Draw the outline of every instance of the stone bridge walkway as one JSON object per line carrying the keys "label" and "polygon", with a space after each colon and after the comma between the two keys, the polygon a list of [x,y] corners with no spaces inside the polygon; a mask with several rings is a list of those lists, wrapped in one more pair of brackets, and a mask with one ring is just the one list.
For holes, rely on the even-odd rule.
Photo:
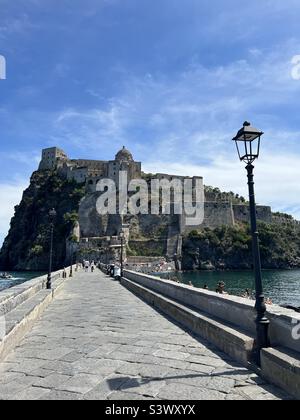
{"label": "stone bridge walkway", "polygon": [[17,349],[0,366],[0,399],[28,400],[37,399],[47,400],[64,399],[112,400],[133,399],[195,399],[227,400],[234,399],[281,399],[286,397],[277,389],[266,384],[257,376],[234,362],[205,342],[193,337],[118,284],[98,271],[93,274],[80,273],[66,283],[64,289],[39,320],[30,334],[28,334]]}

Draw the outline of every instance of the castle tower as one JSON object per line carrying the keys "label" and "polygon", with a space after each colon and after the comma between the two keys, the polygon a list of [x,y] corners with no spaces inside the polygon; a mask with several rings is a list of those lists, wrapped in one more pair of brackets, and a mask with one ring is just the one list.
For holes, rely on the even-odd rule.
{"label": "castle tower", "polygon": [[123,146],[123,148],[116,154],[115,159],[116,162],[134,162],[133,157],[130,151]]}
{"label": "castle tower", "polygon": [[128,181],[129,183],[132,179],[141,178],[141,162],[135,162],[131,153],[124,145],[123,147],[116,155],[114,161],[110,161],[108,165],[108,177],[113,180],[118,187],[119,183],[119,175],[120,171],[126,171],[127,173]]}
{"label": "castle tower", "polygon": [[52,147],[52,148],[43,149],[42,154],[42,158],[39,166],[39,170],[53,170],[57,168],[57,165],[59,161],[63,162],[68,160],[68,156],[66,154],[63,150],[56,147]]}

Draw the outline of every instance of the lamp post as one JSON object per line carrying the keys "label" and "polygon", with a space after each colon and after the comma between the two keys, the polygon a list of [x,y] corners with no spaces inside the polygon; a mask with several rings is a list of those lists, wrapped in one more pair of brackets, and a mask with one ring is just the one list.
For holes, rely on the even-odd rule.
{"label": "lamp post", "polygon": [[47,279],[46,288],[49,290],[51,290],[52,286],[52,280],[51,276],[52,272],[53,249],[53,245],[54,227],[54,222],[57,215],[57,214],[54,208],[53,209],[49,211],[50,227],[50,246],[49,263],[49,267]]}
{"label": "lamp post", "polygon": [[200,247],[197,248],[198,263],[198,269],[201,270],[201,263],[200,258],[201,254],[200,251]]}
{"label": "lamp post", "polygon": [[73,240],[72,238],[71,245],[71,261],[70,272],[69,276],[70,278],[73,277],[73,270],[74,254],[74,245]]}
{"label": "lamp post", "polygon": [[107,245],[106,248],[106,265],[108,265],[109,259],[109,245]]}
{"label": "lamp post", "polygon": [[263,289],[260,252],[259,247],[259,235],[257,227],[256,207],[255,198],[254,185],[253,162],[259,157],[261,137],[264,133],[251,126],[250,122],[245,122],[237,134],[233,139],[235,141],[240,161],[246,163],[246,167],[248,180],[250,211],[251,227],[254,269],[255,277],[256,299],[255,308],[257,313],[256,322],[256,342],[255,357],[256,361],[260,366],[260,353],[261,349],[268,347],[269,343],[268,335],[269,321],[266,316],[266,307]]}
{"label": "lamp post", "polygon": [[121,277],[123,277],[123,255],[124,241],[125,235],[123,229],[122,229],[120,233],[121,245],[121,254],[120,259],[121,273]]}

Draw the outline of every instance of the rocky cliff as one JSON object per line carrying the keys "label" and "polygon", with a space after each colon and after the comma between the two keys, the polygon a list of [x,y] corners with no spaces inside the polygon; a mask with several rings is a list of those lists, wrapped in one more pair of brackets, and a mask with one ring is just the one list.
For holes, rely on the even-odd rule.
{"label": "rocky cliff", "polygon": [[[54,171],[38,171],[32,175],[29,188],[24,192],[20,205],[16,206],[9,233],[0,252],[0,270],[47,270],[49,254],[49,210],[55,208],[57,212],[54,241],[54,268],[60,268],[70,263],[70,253],[67,253],[66,241],[73,238],[74,228],[79,218],[82,237],[114,236],[118,234],[121,221],[119,216],[102,217],[96,211],[95,195],[86,195],[85,185],[61,177]],[[243,269],[252,268],[250,226],[242,220],[249,218],[246,200],[232,193],[222,193],[217,189],[206,187],[206,198],[219,201],[206,203],[206,221],[200,229],[192,231],[183,238],[182,267],[187,270],[212,268],[221,269]],[[300,226],[290,216],[270,213],[272,209],[261,207],[260,220],[270,220],[270,223],[260,223],[262,263],[264,268],[289,268],[300,267]],[[129,226],[130,232],[128,248],[128,255],[158,256],[167,254],[171,256],[177,251],[178,237],[181,241],[178,220],[171,216],[140,215],[135,217],[129,215],[122,221]],[[228,207],[228,200],[233,203],[238,223],[234,224],[234,220],[229,221],[223,214]],[[231,219],[234,213],[229,204]],[[172,237],[172,227],[177,227],[174,232]]]}
{"label": "rocky cliff", "polygon": [[9,233],[4,243],[0,253],[0,270],[47,270],[48,266],[49,244],[49,218],[48,214],[50,209],[55,208],[57,212],[56,225],[54,239],[54,269],[62,267],[66,262],[66,241],[72,234],[73,228],[78,218],[78,211],[79,203],[85,192],[84,186],[78,184],[73,181],[68,181],[61,178],[54,172],[46,171],[42,172],[36,172],[32,175],[29,188],[24,193],[21,203],[15,209],[15,214],[11,221]]}
{"label": "rocky cliff", "polygon": [[[248,269],[252,268],[252,245],[251,241],[250,228],[248,223],[240,223],[233,227],[228,227],[224,226],[219,228],[213,229],[206,228],[200,231],[192,231],[184,238],[183,245],[183,255],[182,266],[183,270],[214,269]],[[259,222],[260,243],[262,267],[266,269],[291,269],[300,267],[300,225],[293,223],[292,218],[289,223],[283,224],[277,223],[268,223]]]}

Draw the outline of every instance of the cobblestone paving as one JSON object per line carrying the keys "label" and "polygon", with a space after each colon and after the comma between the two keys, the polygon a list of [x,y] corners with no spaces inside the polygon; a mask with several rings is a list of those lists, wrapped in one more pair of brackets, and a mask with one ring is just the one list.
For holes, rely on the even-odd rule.
{"label": "cobblestone paving", "polygon": [[120,285],[99,272],[93,274],[80,273],[73,279],[67,282],[63,291],[50,306],[19,346],[0,366],[0,400],[77,400],[81,399],[94,400],[170,399],[175,400],[191,399],[196,400],[237,400],[284,399],[288,397],[274,387],[267,384],[255,374],[242,367],[204,341],[193,337],[181,328],[149,306]]}

